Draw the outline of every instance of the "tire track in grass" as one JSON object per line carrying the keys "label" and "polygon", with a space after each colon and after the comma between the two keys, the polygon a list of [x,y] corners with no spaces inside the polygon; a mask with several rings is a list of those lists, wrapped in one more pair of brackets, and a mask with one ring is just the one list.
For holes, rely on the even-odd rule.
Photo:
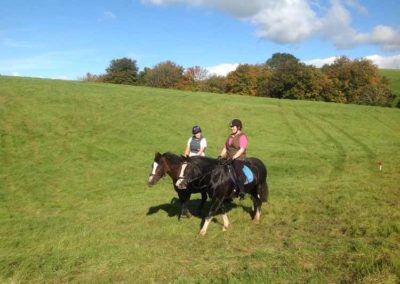
{"label": "tire track in grass", "polygon": [[282,120],[287,127],[290,131],[290,132],[294,137],[296,142],[302,145],[301,141],[299,138],[295,128],[292,125],[287,117],[287,114],[285,113],[289,108],[289,106],[282,107],[282,105],[280,101],[278,104],[279,108],[278,112],[279,114],[282,118]]}
{"label": "tire track in grass", "polygon": [[319,124],[314,120],[307,118],[301,114],[297,111],[295,111],[296,116],[317,129],[322,133],[323,133],[327,140],[333,143],[336,149],[337,155],[335,156],[337,156],[336,160],[332,163],[333,168],[329,174],[329,181],[331,181],[337,178],[340,174],[344,172],[346,159],[348,155],[346,150],[342,143],[338,140],[330,133],[326,130],[326,128]]}
{"label": "tire track in grass", "polygon": [[319,115],[318,117],[323,121],[329,125],[336,129],[336,131],[340,133],[347,138],[352,141],[360,148],[361,148],[366,155],[369,159],[372,162],[376,160],[377,156],[375,152],[366,144],[359,139],[356,138],[348,132],[334,123],[333,121],[323,117]]}
{"label": "tire track in grass", "polygon": [[378,123],[382,125],[382,127],[387,128],[385,129],[389,130],[394,133],[399,133],[400,131],[400,129],[396,129],[392,126],[384,122],[376,115],[371,115],[371,117],[375,119]]}
{"label": "tire track in grass", "polygon": [[302,121],[302,126],[304,126],[307,130],[312,136],[312,137],[320,143],[324,143],[324,140],[318,135],[315,132],[310,125],[309,119],[308,119],[301,114],[300,113],[298,110],[294,110],[294,113],[296,117]]}
{"label": "tire track in grass", "polygon": [[387,108],[375,108],[374,111],[368,111],[367,115],[373,119],[373,120],[382,125],[385,129],[390,130],[390,132],[396,134],[400,133],[400,126],[397,119],[394,119],[394,118],[388,110]]}

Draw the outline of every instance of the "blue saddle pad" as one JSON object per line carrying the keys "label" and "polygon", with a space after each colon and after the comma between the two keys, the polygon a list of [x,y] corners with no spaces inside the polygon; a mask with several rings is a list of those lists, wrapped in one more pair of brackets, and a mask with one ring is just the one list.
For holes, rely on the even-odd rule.
{"label": "blue saddle pad", "polygon": [[244,165],[242,171],[246,178],[246,180],[244,184],[246,184],[250,183],[254,180],[254,176],[252,172],[248,166]]}

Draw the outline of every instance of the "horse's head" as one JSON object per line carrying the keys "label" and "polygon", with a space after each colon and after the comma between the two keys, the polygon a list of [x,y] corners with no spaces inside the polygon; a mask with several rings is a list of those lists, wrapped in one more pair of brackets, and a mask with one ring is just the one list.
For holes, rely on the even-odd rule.
{"label": "horse's head", "polygon": [[162,155],[158,152],[154,154],[156,155],[155,156],[152,164],[152,168],[148,181],[149,185],[153,185],[157,183],[166,173],[166,171]]}
{"label": "horse's head", "polygon": [[178,189],[186,189],[188,186],[188,184],[198,178],[201,174],[202,173],[200,168],[197,162],[200,161],[195,157],[183,157],[183,161],[179,176],[177,181],[175,184]]}

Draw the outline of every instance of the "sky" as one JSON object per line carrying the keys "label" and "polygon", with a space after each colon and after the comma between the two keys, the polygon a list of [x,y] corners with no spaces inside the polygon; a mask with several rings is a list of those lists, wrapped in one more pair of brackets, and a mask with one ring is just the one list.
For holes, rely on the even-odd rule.
{"label": "sky", "polygon": [[104,74],[111,60],[126,57],[136,60],[139,71],[169,60],[185,68],[199,66],[208,70],[210,74],[225,75],[241,64],[263,64],[275,53],[290,53],[304,63],[319,67],[333,62],[337,56],[346,56],[351,59],[368,58],[380,68],[400,69],[400,2],[395,0],[196,0],[8,0],[1,0],[0,11],[0,74],[5,75],[74,80],[84,77],[86,73]]}

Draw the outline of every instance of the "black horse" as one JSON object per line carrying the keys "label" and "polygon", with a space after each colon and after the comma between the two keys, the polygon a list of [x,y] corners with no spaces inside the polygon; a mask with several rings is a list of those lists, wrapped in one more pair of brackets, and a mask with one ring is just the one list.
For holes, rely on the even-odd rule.
{"label": "black horse", "polygon": [[[194,176],[199,178],[191,183],[191,184],[184,189],[180,189],[176,186],[176,182],[178,181],[181,170],[182,165],[185,161],[184,157],[173,154],[174,153],[167,152],[163,154],[156,152],[152,165],[152,170],[149,176],[148,181],[149,185],[153,185],[157,183],[160,179],[166,175],[170,176],[173,182],[174,188],[178,195],[181,206],[181,211],[178,217],[179,220],[182,216],[191,217],[191,213],[187,207],[188,200],[189,201],[192,193],[201,193],[201,202],[197,210],[198,210],[200,213],[204,204],[207,200],[207,187],[210,179],[206,180],[202,179],[202,174],[200,173],[196,176]],[[199,157],[193,157],[191,159],[201,158]]]}
{"label": "black horse", "polygon": [[[212,219],[217,213],[220,208],[221,210],[224,223],[223,230],[227,230],[230,224],[223,201],[228,198],[237,197],[235,193],[234,169],[229,160],[221,160],[219,163],[217,162],[212,169],[209,179],[209,191],[212,196],[212,203],[209,212],[199,233],[201,235],[205,235],[209,224]],[[253,180],[245,185],[245,192],[251,195],[253,202],[253,221],[259,224],[261,211],[262,202],[267,202],[269,191],[267,181],[267,169],[262,161],[256,158],[247,158],[246,164],[252,172],[254,177]],[[186,162],[186,166],[182,168],[180,178],[177,183],[178,188],[184,188],[190,185],[198,176],[204,167],[203,161],[200,159],[194,160],[190,159]]]}

